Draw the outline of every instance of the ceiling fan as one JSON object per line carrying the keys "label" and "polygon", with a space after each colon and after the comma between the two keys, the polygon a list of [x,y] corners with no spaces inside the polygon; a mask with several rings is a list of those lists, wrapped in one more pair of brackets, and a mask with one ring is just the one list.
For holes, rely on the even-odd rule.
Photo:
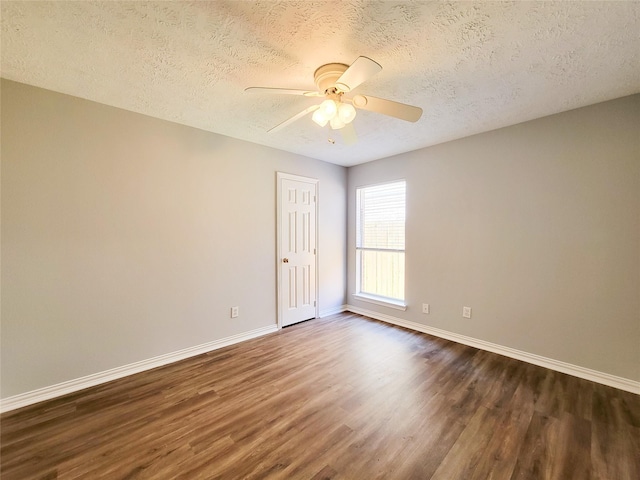
{"label": "ceiling fan", "polygon": [[313,112],[312,120],[323,128],[328,123],[333,130],[340,130],[346,143],[350,144],[355,143],[356,139],[355,131],[351,123],[356,115],[356,108],[383,114],[411,122],[416,122],[422,116],[422,108],[368,95],[356,94],[351,97],[350,93],[361,84],[382,70],[381,65],[367,57],[359,56],[350,66],[340,63],[332,63],[321,66],[314,72],[314,80],[318,91],[311,91],[294,89],[263,87],[249,87],[244,91],[256,93],[269,93],[293,95],[300,95],[310,97],[325,97],[324,101],[316,105],[311,106],[290,118],[270,129],[269,132],[275,132],[307,115]]}

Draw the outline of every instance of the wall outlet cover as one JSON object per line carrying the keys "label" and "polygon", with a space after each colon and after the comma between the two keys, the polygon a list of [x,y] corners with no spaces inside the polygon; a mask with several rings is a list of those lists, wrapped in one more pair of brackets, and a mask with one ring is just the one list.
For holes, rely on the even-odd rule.
{"label": "wall outlet cover", "polygon": [[471,307],[463,307],[463,317],[466,318],[471,318]]}

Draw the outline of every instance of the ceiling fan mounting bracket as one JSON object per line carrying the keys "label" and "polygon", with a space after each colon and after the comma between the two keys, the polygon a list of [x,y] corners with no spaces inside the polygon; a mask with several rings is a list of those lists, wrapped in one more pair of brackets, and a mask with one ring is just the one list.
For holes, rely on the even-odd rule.
{"label": "ceiling fan mounting bracket", "polygon": [[[348,65],[340,63],[329,63],[331,64],[326,64],[320,67],[315,71],[314,76],[315,83],[319,91],[329,94],[336,94],[341,90],[336,87],[336,82],[349,67]],[[330,90],[335,89],[335,92]]]}

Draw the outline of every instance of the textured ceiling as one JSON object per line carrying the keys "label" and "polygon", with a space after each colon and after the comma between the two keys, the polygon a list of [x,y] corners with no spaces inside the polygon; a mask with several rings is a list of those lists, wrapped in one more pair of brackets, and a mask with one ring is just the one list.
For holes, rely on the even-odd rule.
{"label": "textured ceiling", "polygon": [[[369,161],[614,98],[640,92],[640,2],[444,2],[294,1],[128,2],[1,1],[2,26],[1,73],[2,77],[346,166]],[[376,60],[384,69],[354,91],[423,107],[424,114],[416,124],[360,110],[354,124],[360,141],[349,147],[326,126],[323,130],[306,117],[273,134],[266,131],[319,100],[311,98],[243,92],[248,85],[314,89],[313,72],[322,64],[336,62],[351,64],[360,54]]]}

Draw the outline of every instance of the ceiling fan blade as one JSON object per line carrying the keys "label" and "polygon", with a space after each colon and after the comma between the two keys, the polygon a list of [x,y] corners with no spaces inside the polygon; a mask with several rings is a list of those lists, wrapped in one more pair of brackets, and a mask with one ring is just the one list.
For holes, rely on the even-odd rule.
{"label": "ceiling fan blade", "polygon": [[376,97],[361,95],[357,95],[350,100],[354,106],[361,109],[383,114],[407,121],[411,122],[415,122],[419,120],[423,112],[422,108],[393,101]]}
{"label": "ceiling fan blade", "polygon": [[316,96],[322,96],[321,92],[314,91],[310,91],[294,89],[277,88],[265,87],[249,87],[245,89],[245,92],[254,93],[263,93],[284,94],[291,95]]}
{"label": "ceiling fan blade", "polygon": [[344,92],[349,92],[382,70],[381,65],[367,57],[360,56],[344,72],[336,82],[336,87]]}
{"label": "ceiling fan blade", "polygon": [[320,105],[312,105],[301,112],[288,119],[276,126],[267,131],[269,133],[273,133],[296,121],[306,115],[318,109]]}
{"label": "ceiling fan blade", "polygon": [[355,129],[353,123],[349,123],[339,130],[342,136],[345,145],[352,145],[357,143],[357,137]]}

